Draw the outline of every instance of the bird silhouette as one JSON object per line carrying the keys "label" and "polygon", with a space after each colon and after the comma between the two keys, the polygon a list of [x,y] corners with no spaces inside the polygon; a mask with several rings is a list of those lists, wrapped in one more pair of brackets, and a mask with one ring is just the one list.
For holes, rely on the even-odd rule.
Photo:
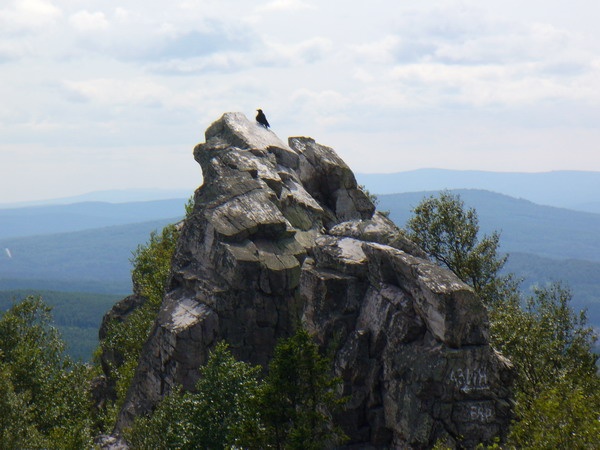
{"label": "bird silhouette", "polygon": [[258,113],[256,117],[256,120],[258,123],[266,128],[269,128],[270,126],[269,122],[268,122],[266,117],[262,110],[263,109],[257,109]]}

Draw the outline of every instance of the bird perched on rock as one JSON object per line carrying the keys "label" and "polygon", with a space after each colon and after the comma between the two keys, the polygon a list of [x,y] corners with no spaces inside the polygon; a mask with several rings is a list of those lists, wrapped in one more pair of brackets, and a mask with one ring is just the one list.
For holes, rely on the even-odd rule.
{"label": "bird perched on rock", "polygon": [[256,117],[256,120],[258,123],[266,128],[269,128],[270,126],[269,122],[268,122],[266,117],[262,110],[263,109],[257,109],[258,113]]}

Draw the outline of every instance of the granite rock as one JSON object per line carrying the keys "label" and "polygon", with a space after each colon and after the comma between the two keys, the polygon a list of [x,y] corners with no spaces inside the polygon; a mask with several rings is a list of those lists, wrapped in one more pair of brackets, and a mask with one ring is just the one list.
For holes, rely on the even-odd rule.
{"label": "granite rock", "polygon": [[348,403],[335,419],[350,437],[347,448],[428,448],[440,438],[451,445],[470,448],[504,434],[510,419],[512,368],[509,362],[490,347],[487,312],[473,290],[449,271],[437,266],[387,218],[375,211],[375,206],[358,186],[351,170],[331,148],[319,144],[309,137],[292,137],[287,143],[239,113],[226,113],[206,130],[206,141],[194,148],[194,157],[203,170],[204,182],[196,192],[194,211],[184,220],[172,267],[172,276],[157,319],[145,347],[117,424],[116,433],[130,425],[137,415],[147,413],[177,384],[192,390],[211,349],[218,341],[225,340],[237,358],[266,367],[278,338],[290,336],[299,319],[321,346],[335,354],[333,372],[341,377]]}

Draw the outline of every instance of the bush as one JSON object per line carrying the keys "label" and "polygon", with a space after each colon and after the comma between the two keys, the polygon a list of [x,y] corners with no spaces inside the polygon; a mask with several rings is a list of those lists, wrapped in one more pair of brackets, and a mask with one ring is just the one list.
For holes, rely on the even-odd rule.
{"label": "bush", "polygon": [[220,449],[229,448],[241,439],[240,433],[247,428],[244,424],[251,422],[254,416],[251,401],[257,395],[259,367],[253,367],[245,363],[236,361],[229,351],[225,343],[219,343],[211,354],[206,365],[200,369],[200,377],[194,393],[177,390],[163,400],[151,417],[138,418],[128,436],[132,447],[145,449],[162,448],[194,449],[201,448]]}
{"label": "bush", "polygon": [[116,414],[122,405],[134,375],[143,346],[149,335],[161,305],[170,274],[171,262],[176,246],[179,233],[175,225],[167,225],[160,234],[151,233],[149,241],[144,245],[140,245],[133,254],[131,261],[133,265],[132,276],[134,287],[134,292],[145,299],[144,303],[129,315],[125,320],[120,322],[114,321],[108,325],[106,337],[100,344],[99,352],[112,353],[118,355],[122,363],[117,366],[110,367],[110,378],[115,382],[117,400],[115,405],[109,405],[105,428],[112,428],[116,419]]}
{"label": "bush", "polygon": [[90,411],[91,401],[88,391],[91,372],[85,365],[74,363],[64,352],[64,343],[52,324],[51,309],[38,297],[27,297],[4,313],[0,319],[0,448],[45,448],[78,449],[87,447],[91,444],[92,426]]}
{"label": "bush", "polygon": [[136,419],[133,428],[126,434],[133,448],[174,448],[185,449],[208,448],[213,449],[238,448],[315,449],[331,448],[343,440],[344,436],[332,423],[332,412],[343,402],[336,393],[340,381],[330,375],[330,361],[319,354],[317,347],[305,330],[299,330],[294,336],[278,343],[274,357],[269,366],[269,374],[262,383],[258,378],[261,368],[234,360],[225,343],[217,344],[206,365],[200,369],[200,378],[193,393],[176,390],[162,401],[151,416]]}

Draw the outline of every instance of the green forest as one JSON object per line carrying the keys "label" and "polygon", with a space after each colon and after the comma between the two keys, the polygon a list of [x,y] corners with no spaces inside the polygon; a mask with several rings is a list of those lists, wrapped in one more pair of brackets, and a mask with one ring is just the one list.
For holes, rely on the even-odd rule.
{"label": "green forest", "polygon": [[[592,351],[596,338],[584,312],[573,310],[569,288],[557,282],[524,296],[519,289],[520,280],[502,271],[508,259],[499,252],[500,235],[495,232],[481,236],[476,210],[466,208],[460,197],[443,191],[439,196],[427,198],[414,208],[405,233],[430,254],[433,260],[453,271],[478,293],[489,313],[492,345],[512,361],[516,371],[514,421],[505,442],[482,443],[482,448],[580,449],[595,448],[600,434],[600,381],[596,365],[598,357]],[[99,345],[92,363],[77,362],[66,353],[64,339],[56,327],[84,323],[94,315],[90,309],[70,318],[59,307],[78,298],[58,299],[47,293],[16,292],[1,301],[10,306],[0,318],[0,449],[92,448],[94,436],[111,432],[130,383],[141,351],[161,303],[178,234],[176,227],[167,226],[134,252],[132,277],[135,293],[147,300],[124,321],[110,324],[106,337]],[[248,448],[313,449],[333,448],[344,441],[344,434],[335,427],[332,418],[336,409],[343,406],[345,399],[336,395],[339,380],[332,376],[331,363],[301,326],[292,337],[280,341],[266,372],[234,359],[223,342],[214,349],[193,394],[177,389],[164,399],[152,415],[139,418],[125,434],[132,448]],[[107,402],[97,402],[93,387],[101,374],[100,355],[108,351],[119,353],[105,375],[114,383],[114,396]],[[105,308],[111,298],[93,300],[91,308]],[[434,448],[445,448],[441,441]]]}
{"label": "green forest", "polygon": [[19,290],[0,291],[0,311],[6,311],[14,304],[29,296],[36,297],[41,297],[46,305],[52,308],[53,325],[56,327],[65,343],[67,353],[76,360],[89,361],[98,344],[98,332],[102,317],[122,296],[114,294],[102,294],[19,289]]}

